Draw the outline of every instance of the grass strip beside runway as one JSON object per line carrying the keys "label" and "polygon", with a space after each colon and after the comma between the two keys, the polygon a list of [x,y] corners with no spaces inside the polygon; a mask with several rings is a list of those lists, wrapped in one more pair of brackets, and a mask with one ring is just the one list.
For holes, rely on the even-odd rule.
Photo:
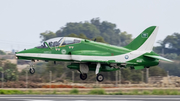
{"label": "grass strip beside runway", "polygon": [[32,90],[5,90],[1,89],[0,92],[0,94],[10,95],[13,94],[43,94],[41,95],[48,94],[54,94],[65,95],[69,94],[78,95],[180,95],[180,91],[179,90],[171,89],[162,89],[146,90],[136,90],[124,91],[120,90],[115,92],[107,92],[106,90],[102,89],[93,89],[86,92],[82,92],[77,89],[71,89],[70,91],[66,92],[55,90],[48,91]]}

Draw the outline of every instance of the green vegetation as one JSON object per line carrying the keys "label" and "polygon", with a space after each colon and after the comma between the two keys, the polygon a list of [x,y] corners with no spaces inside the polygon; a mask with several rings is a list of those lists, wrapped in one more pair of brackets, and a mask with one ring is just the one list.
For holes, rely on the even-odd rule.
{"label": "green vegetation", "polygon": [[[132,70],[129,68],[125,68],[121,70],[122,80],[124,81],[128,80],[133,82],[131,83],[140,83],[138,82],[142,81],[142,75],[144,75],[145,78],[145,72],[146,74],[145,69],[141,70]],[[149,71],[149,75],[152,76],[167,76],[167,74],[165,70],[157,66],[154,66],[150,68]],[[142,73],[143,71],[143,74]]]}
{"label": "green vegetation", "polygon": [[57,94],[57,91],[55,89],[52,94]]}
{"label": "green vegetation", "polygon": [[0,55],[6,55],[6,53],[4,51],[0,50]]}
{"label": "green vegetation", "polygon": [[168,90],[164,90],[158,89],[160,90],[142,90],[144,91],[138,90],[134,90],[126,92],[125,91],[123,92],[121,91],[113,93],[108,93],[111,95],[180,95],[180,91],[176,90],[166,89]]}
{"label": "green vegetation", "polygon": [[51,38],[58,37],[66,37],[64,36],[73,37],[77,37],[85,39],[90,39],[92,40],[96,38],[96,41],[99,42],[109,43],[110,44],[120,46],[124,46],[128,44],[132,41],[132,35],[127,33],[128,32],[123,32],[121,33],[120,29],[116,28],[116,24],[107,21],[103,21],[101,22],[99,18],[94,18],[90,20],[90,22],[87,21],[83,22],[71,22],[66,24],[65,27],[63,27],[54,33],[51,31],[46,31],[42,33],[40,33],[40,39],[41,37],[43,42],[44,41]]}
{"label": "green vegetation", "polygon": [[0,89],[0,94],[23,94],[25,93],[19,90],[6,90]]}
{"label": "green vegetation", "polygon": [[56,90],[48,92],[40,91],[34,90],[36,91],[31,90],[27,91],[15,90],[5,90],[1,89],[0,91],[0,95],[1,95],[5,94],[3,95],[18,94],[59,94],[64,95],[69,94],[73,94],[78,95],[76,94],[87,95],[180,95],[180,91],[176,90],[169,89],[163,90],[164,89],[150,90],[135,90],[125,91],[121,91],[110,93],[107,92],[103,89],[95,89],[88,91],[90,92],[79,93],[79,90],[77,89],[72,89],[69,93],[65,92],[57,92]]}
{"label": "green vegetation", "polygon": [[11,63],[8,61],[0,61],[0,78],[3,72],[4,76],[4,81],[16,81],[18,77],[17,73],[18,75],[18,73],[17,69],[16,64]]}
{"label": "green vegetation", "polygon": [[172,90],[168,89],[170,90],[154,90],[150,91],[146,90],[142,91],[135,90],[131,92],[123,94],[124,95],[180,95],[180,91],[176,90]]}
{"label": "green vegetation", "polygon": [[70,94],[79,94],[79,90],[77,89],[72,89],[70,92]]}
{"label": "green vegetation", "polygon": [[157,66],[152,66],[154,67],[150,67],[149,72],[150,72],[150,76],[167,76],[167,74],[165,70],[164,69]]}
{"label": "green vegetation", "polygon": [[167,71],[169,71],[169,74],[172,75],[176,76],[180,76],[180,63],[178,62],[169,63],[165,62],[161,62],[159,65],[160,67]]}
{"label": "green vegetation", "polygon": [[180,39],[179,41],[180,37],[180,33],[173,33],[172,35],[168,35],[164,40],[160,40],[158,43],[161,45],[156,47],[155,46],[155,51],[159,53],[162,53],[162,48],[164,50],[164,54],[177,53],[175,54],[180,55],[180,45],[179,47],[180,43]]}
{"label": "green vegetation", "polygon": [[123,95],[122,91],[118,91],[120,92],[110,93],[110,95]]}
{"label": "green vegetation", "polygon": [[87,94],[100,95],[105,95],[106,93],[104,89],[94,89],[88,92],[90,93]]}

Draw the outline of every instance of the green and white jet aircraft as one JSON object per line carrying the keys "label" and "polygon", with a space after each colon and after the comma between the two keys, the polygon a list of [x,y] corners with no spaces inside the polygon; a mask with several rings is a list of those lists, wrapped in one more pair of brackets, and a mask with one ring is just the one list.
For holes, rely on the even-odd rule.
{"label": "green and white jet aircraft", "polygon": [[[157,34],[158,28],[157,26],[151,26],[143,31],[138,37],[134,39],[131,43],[124,47],[120,47],[102,43],[88,40],[86,39],[75,38],[69,37],[59,37],[47,40],[40,46],[34,48],[21,51],[16,53],[16,58],[21,59],[32,60],[33,63],[36,60],[54,61],[55,64],[57,60],[58,61],[62,61],[71,62],[71,64],[67,66],[68,68],[78,70],[80,73],[80,78],[84,81],[87,77],[87,73],[90,71],[95,71],[96,76],[97,75],[96,79],[100,82],[104,80],[104,76],[98,73],[103,72],[107,72],[119,70],[121,68],[131,67],[131,68],[136,70],[141,69],[148,68],[152,66],[155,66],[159,64],[159,60],[162,60],[172,62],[171,60],[162,57],[152,51],[153,46]],[[30,67],[31,65],[29,72],[32,74],[36,73],[34,68],[33,68],[31,63]]]}

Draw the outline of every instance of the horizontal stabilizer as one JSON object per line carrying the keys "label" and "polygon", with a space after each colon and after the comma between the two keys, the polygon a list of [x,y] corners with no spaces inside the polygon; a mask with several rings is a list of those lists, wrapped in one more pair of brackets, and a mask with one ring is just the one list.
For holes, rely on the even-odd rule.
{"label": "horizontal stabilizer", "polygon": [[152,55],[144,55],[144,56],[153,58],[166,61],[170,62],[174,62],[173,61],[160,56]]}

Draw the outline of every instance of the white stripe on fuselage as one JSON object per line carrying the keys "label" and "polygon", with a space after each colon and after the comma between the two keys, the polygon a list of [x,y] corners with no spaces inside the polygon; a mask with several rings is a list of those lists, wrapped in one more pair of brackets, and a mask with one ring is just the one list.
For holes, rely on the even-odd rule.
{"label": "white stripe on fuselage", "polygon": [[[37,53],[24,53],[16,54],[16,56],[31,57],[46,58],[52,59],[67,60],[73,60],[77,61],[86,60],[95,60],[102,61],[115,60],[117,62],[124,62],[129,61],[138,57],[144,54],[145,53],[147,52],[139,51],[132,51],[132,52],[120,55],[112,56],[93,56],[77,55],[71,55],[55,54],[45,54],[41,53],[43,54]],[[126,54],[127,55],[130,57],[127,59],[125,59]]]}

